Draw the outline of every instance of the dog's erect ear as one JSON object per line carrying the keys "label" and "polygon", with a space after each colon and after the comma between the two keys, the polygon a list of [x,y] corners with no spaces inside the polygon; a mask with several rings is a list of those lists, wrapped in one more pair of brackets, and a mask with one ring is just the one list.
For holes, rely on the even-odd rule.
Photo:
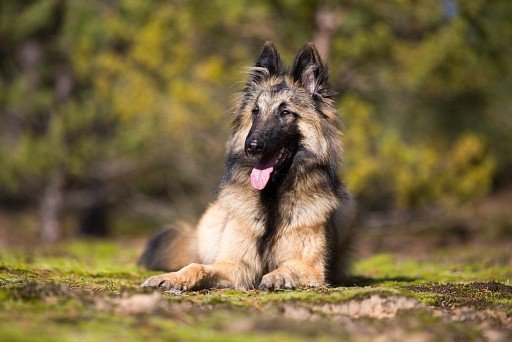
{"label": "dog's erect ear", "polygon": [[262,80],[271,76],[279,75],[283,74],[285,70],[284,65],[276,49],[271,41],[267,41],[264,45],[260,54],[258,58],[256,59],[254,67],[250,68],[250,81],[254,82],[258,82]]}
{"label": "dog's erect ear", "polygon": [[316,93],[319,88],[327,83],[328,79],[328,72],[327,67],[323,62],[318,52],[313,43],[307,43],[296,55],[291,71],[294,81],[299,82],[310,94]]}

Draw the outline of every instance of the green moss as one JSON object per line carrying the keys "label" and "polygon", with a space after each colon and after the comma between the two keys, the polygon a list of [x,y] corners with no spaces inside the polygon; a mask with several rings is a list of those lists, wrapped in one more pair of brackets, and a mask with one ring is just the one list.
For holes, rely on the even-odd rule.
{"label": "green moss", "polygon": [[[327,339],[371,338],[396,329],[408,333],[428,331],[430,338],[479,339],[481,331],[466,324],[445,322],[432,315],[429,306],[448,307],[469,306],[478,309],[490,308],[512,315],[512,300],[509,291],[511,269],[506,267],[506,253],[498,248],[479,261],[471,251],[454,255],[450,251],[440,250],[427,259],[397,257],[389,254],[381,254],[358,262],[355,266],[355,276],[346,283],[351,286],[315,289],[304,288],[293,291],[279,291],[271,293],[256,291],[216,290],[164,295],[165,309],[150,313],[130,314],[97,308],[100,302],[109,307],[109,301],[138,293],[148,293],[138,286],[147,277],[155,273],[135,267],[137,250],[119,243],[82,241],[63,244],[54,248],[35,249],[31,251],[3,251],[0,255],[0,333],[5,340],[66,341],[79,339],[86,341],[117,339],[136,341],[151,338],[179,340],[210,340],[237,341]],[[327,311],[311,321],[307,310],[310,305],[336,304],[362,300],[373,295],[413,297],[427,306],[400,314],[394,319],[381,320],[361,317],[350,330],[340,323],[336,315]],[[282,316],[286,307],[291,310],[306,310],[303,318],[296,320]]]}
{"label": "green moss", "polygon": [[468,306],[483,310],[488,308],[501,309],[507,311],[512,310],[512,287],[504,284],[492,281],[492,282],[454,283],[445,283],[443,284],[435,283],[423,285],[413,285],[407,286],[408,294],[414,296],[429,305],[443,307],[455,307]]}
{"label": "green moss", "polygon": [[[357,263],[354,270],[358,274],[363,274],[374,278],[376,282],[387,284],[392,284],[398,282],[413,282],[417,283],[428,282],[449,282],[472,281],[481,281],[494,280],[506,283],[511,283],[512,279],[512,268],[508,265],[489,265],[489,256],[485,261],[466,263],[449,261],[451,260],[448,256],[443,261],[439,260],[439,256],[433,258],[427,261],[420,262],[413,259],[405,260],[401,260],[396,256],[388,254],[380,254]],[[433,263],[431,260],[438,261]]]}

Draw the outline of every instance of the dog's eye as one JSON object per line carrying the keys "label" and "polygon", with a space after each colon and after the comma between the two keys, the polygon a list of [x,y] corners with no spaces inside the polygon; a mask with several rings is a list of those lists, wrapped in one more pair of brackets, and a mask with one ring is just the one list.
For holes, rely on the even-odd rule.
{"label": "dog's eye", "polygon": [[282,110],[280,114],[282,117],[288,116],[292,114],[289,110]]}
{"label": "dog's eye", "polygon": [[252,114],[256,114],[259,113],[259,109],[260,110],[258,105],[256,105],[252,110]]}

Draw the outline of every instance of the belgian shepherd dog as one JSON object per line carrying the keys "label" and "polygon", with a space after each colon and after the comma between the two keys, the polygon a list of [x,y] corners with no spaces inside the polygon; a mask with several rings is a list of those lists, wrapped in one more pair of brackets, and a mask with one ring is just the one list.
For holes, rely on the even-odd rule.
{"label": "belgian shepherd dog", "polygon": [[186,291],[208,288],[223,288],[271,290],[300,287],[314,287],[340,283],[347,272],[352,234],[348,229],[348,220],[351,210],[351,199],[337,175],[342,152],[340,137],[340,120],[334,105],[334,93],[328,84],[327,67],[313,44],[309,42],[298,52],[290,69],[286,68],[272,42],[267,42],[249,72],[249,79],[235,110],[230,138],[227,143],[226,172],[220,183],[216,198],[209,206],[194,231],[171,229],[162,231],[151,238],[139,261],[144,267],[175,272],[149,277],[141,286],[146,287]]}

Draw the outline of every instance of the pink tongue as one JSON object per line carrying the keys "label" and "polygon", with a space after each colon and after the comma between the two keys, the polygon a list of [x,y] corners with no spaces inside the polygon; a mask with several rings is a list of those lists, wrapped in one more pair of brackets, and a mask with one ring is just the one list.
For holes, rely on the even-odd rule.
{"label": "pink tongue", "polygon": [[267,184],[270,178],[270,175],[275,165],[273,158],[266,163],[262,163],[259,159],[256,164],[252,170],[250,177],[252,187],[258,190],[262,190]]}

